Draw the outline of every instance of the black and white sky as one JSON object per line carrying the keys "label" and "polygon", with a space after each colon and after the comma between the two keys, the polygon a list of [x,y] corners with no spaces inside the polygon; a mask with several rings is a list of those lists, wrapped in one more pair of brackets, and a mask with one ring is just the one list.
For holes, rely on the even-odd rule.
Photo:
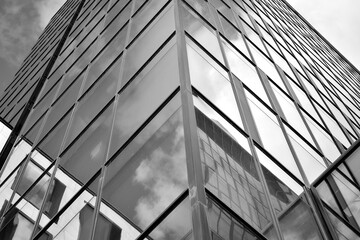
{"label": "black and white sky", "polygon": [[[65,0],[0,0],[0,95],[12,79],[15,73],[48,22]],[[360,0],[288,0],[289,3],[301,14],[331,43],[351,62],[360,70],[360,14],[357,13],[360,8]]]}

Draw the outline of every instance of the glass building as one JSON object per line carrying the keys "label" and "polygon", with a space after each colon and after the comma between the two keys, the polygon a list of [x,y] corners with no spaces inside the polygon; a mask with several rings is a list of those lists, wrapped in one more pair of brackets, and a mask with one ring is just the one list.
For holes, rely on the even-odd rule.
{"label": "glass building", "polygon": [[3,140],[8,128],[13,129],[0,156],[0,239],[96,239],[221,240],[276,239],[283,240],[360,239],[360,139],[360,72],[348,61],[284,0],[68,0],[53,17],[0,99],[0,119],[5,126],[0,131]]}

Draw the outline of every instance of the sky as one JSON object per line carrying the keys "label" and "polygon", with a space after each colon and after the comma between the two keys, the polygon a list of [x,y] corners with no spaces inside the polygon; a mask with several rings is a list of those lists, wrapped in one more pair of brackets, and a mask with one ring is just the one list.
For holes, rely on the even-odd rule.
{"label": "sky", "polygon": [[[65,0],[0,0],[0,95],[13,78],[15,73],[45,27],[48,22]],[[360,22],[360,14],[357,13],[360,8],[360,0],[288,0],[289,3],[302,15],[331,43],[351,62],[360,70],[360,29],[358,25]]]}

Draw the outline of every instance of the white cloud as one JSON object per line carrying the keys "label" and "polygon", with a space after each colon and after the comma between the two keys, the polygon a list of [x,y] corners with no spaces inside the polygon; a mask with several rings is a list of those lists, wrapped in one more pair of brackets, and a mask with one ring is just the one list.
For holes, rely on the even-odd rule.
{"label": "white cloud", "polygon": [[10,64],[12,65],[19,66],[27,54],[48,22],[58,9],[66,0],[29,0],[25,1],[21,0],[3,0],[0,6],[0,57]]}
{"label": "white cloud", "polygon": [[52,17],[57,11],[66,1],[67,0],[42,0],[34,2],[37,10],[38,10],[39,15],[39,19],[38,23],[41,29],[44,29]]}

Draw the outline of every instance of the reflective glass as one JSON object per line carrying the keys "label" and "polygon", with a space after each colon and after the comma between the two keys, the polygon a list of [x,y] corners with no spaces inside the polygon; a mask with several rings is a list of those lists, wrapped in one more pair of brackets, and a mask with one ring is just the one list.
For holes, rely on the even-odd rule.
{"label": "reflective glass", "polygon": [[[249,103],[250,108],[252,113],[263,145],[265,149],[269,151],[278,161],[290,171],[299,179],[301,180],[302,178],[296,164],[283,133],[275,116],[253,97],[250,93],[246,92],[246,96],[248,97]],[[276,139],[276,141],[273,140]]]}
{"label": "reflective glass", "polygon": [[207,24],[201,20],[199,16],[186,7],[184,12],[184,27],[187,32],[202,46],[208,51],[219,61],[224,65],[224,62],[220,48],[219,43],[214,30]]}
{"label": "reflective glass", "polygon": [[289,135],[289,139],[304,171],[306,176],[310,183],[312,183],[326,168],[326,166],[322,158],[309,146],[298,136],[291,130],[287,127],[285,127],[287,132]]}
{"label": "reflective glass", "polygon": [[275,210],[277,214],[283,211],[288,206],[298,198],[298,197],[303,191],[302,187],[296,182],[285,172],[270,159],[260,150],[256,147],[256,152],[260,162],[262,166],[262,170],[265,177],[265,180],[269,190],[270,195],[270,199]]}
{"label": "reflective glass", "polygon": [[[83,207],[89,206],[94,207],[96,199],[96,195],[87,189],[85,189],[70,205],[57,219],[57,220],[49,226],[48,231],[52,233],[55,239],[89,239],[89,231],[83,232],[82,228],[86,226],[86,222],[92,219],[92,215],[87,215],[87,218],[85,220],[82,211]],[[65,193],[63,201],[69,201],[73,195],[77,190],[73,192],[68,192],[69,190]],[[43,215],[40,222],[40,226],[43,226],[50,221]],[[67,185],[67,189],[73,187],[70,185]],[[98,182],[98,178],[95,181],[96,184]],[[70,184],[70,182],[65,183]],[[74,182],[72,184],[74,187]]]}
{"label": "reflective glass", "polygon": [[57,157],[57,153],[58,154],[67,128],[70,116],[69,112],[66,117],[56,124],[49,134],[44,137],[44,138],[40,140],[40,142],[38,146],[43,152],[53,160]]}
{"label": "reflective glass", "polygon": [[125,60],[124,73],[122,83],[122,87],[131,78],[150,57],[171,34],[175,29],[174,14],[174,10],[172,6],[168,11],[162,13],[162,15],[158,21],[153,25],[149,31],[145,33],[131,45],[126,55]]}
{"label": "reflective glass", "polygon": [[179,80],[177,56],[177,51],[176,46],[167,45],[163,52],[159,53],[131,83],[131,84],[120,93],[116,114],[115,124],[110,151],[111,156],[140,126],[161,104],[175,89],[179,84]]}
{"label": "reflective glass", "polygon": [[171,102],[156,116],[108,166],[104,181],[103,198],[115,208],[123,214],[132,222],[141,228],[144,229],[180,195],[187,187],[187,175],[185,153],[185,147],[182,117],[181,111],[175,109],[179,106],[177,101]]}
{"label": "reflective glass", "polygon": [[165,240],[194,240],[192,234],[192,221],[190,201],[187,197],[182,203],[178,206],[149,234],[152,239]]}
{"label": "reflective glass", "polygon": [[[87,74],[84,87],[82,92],[86,92],[89,88],[99,77],[103,75],[105,71],[109,71],[108,67],[112,64],[116,64],[115,68],[119,69],[120,67],[121,59],[116,61],[118,63],[112,63],[119,55],[123,50],[127,31],[127,26],[121,30],[110,43],[110,44],[105,47],[101,51],[97,56],[95,60],[93,59],[92,63]],[[100,43],[105,39],[99,39],[99,46],[107,44],[105,43]],[[112,71],[116,71],[116,69]],[[119,78],[119,76],[116,77]]]}
{"label": "reflective glass", "polygon": [[[145,1],[144,6],[143,4],[140,10],[139,10],[133,18],[131,24],[130,34],[129,38],[129,42],[131,42],[134,37],[146,26],[155,15],[164,5],[167,1],[165,0],[158,0],[154,1]],[[138,2],[139,0],[135,1]]]}
{"label": "reflective glass", "polygon": [[225,37],[243,54],[249,58],[250,58],[248,51],[242,36],[238,29],[233,26],[233,25],[229,23],[227,19],[226,19],[220,15],[219,17],[224,31]]}
{"label": "reflective glass", "polygon": [[282,233],[285,240],[304,239],[319,240],[323,239],[318,228],[311,211],[310,207],[306,204],[300,199],[296,204],[289,209],[279,218],[279,222]]}
{"label": "reflective glass", "polygon": [[[187,45],[187,50],[189,61],[189,68],[191,81],[195,88],[197,89],[217,107],[222,111],[229,117],[239,126],[243,129],[243,125],[240,116],[235,98],[233,92],[231,84],[225,76],[219,72],[205,59],[198,54],[198,52],[189,45]],[[201,51],[200,48],[196,50]],[[217,64],[214,61],[213,64]]]}
{"label": "reflective glass", "polygon": [[350,142],[349,141],[346,137],[344,133],[336,121],[328,115],[328,113],[324,111],[321,107],[317,107],[318,111],[322,117],[326,124],[328,128],[331,132],[345,147],[349,147],[350,146]]}
{"label": "reflective glass", "polygon": [[326,209],[326,211],[336,231],[337,235],[340,238],[338,239],[350,240],[354,240],[359,239],[360,236],[358,235],[342,222],[337,216],[333,215],[330,211]]}
{"label": "reflective glass", "polygon": [[270,61],[267,57],[265,57],[263,53],[262,53],[255,47],[251,44],[249,44],[250,49],[253,56],[258,67],[265,73],[280,87],[286,92],[287,91],[283,82],[275,67],[274,63]]}
{"label": "reflective glass", "polygon": [[203,17],[210,23],[214,26],[215,24],[212,17],[206,2],[202,0],[182,0],[185,1],[187,3],[199,13]]}
{"label": "reflective glass", "polygon": [[287,121],[290,125],[312,144],[315,145],[310,134],[303,121],[300,115],[293,102],[282,92],[275,86],[271,84],[274,93],[277,98],[278,102],[279,103]]}
{"label": "reflective glass", "polygon": [[255,233],[254,233],[240,222],[224,209],[220,206],[214,201],[208,198],[207,209],[207,215],[209,226],[211,230],[211,235],[213,240],[254,240],[259,239]]}
{"label": "reflective glass", "polygon": [[[220,116],[211,119],[204,115],[200,110],[196,109],[196,115],[202,165],[204,174],[205,186],[216,196],[220,199],[242,218],[247,219],[248,223],[258,230],[263,229],[271,222],[269,207],[265,198],[265,194],[258,175],[254,161],[250,153],[249,147],[246,138],[238,133],[242,137],[242,141],[238,142],[230,133],[224,130],[223,126],[219,124],[216,120],[221,118]],[[203,102],[199,99],[194,99],[195,106],[199,105],[200,109],[206,109]],[[211,116],[216,116],[215,112],[211,113],[208,109],[204,112]],[[234,128],[232,132],[236,131]]]}
{"label": "reflective glass", "polygon": [[101,79],[97,83],[81,100],[78,105],[72,118],[72,122],[66,141],[65,147],[86,127],[109,101],[115,96],[118,79],[119,65],[122,61],[118,61],[112,69]]}
{"label": "reflective glass", "polygon": [[99,116],[96,119],[85,131],[73,145],[61,155],[60,165],[81,182],[84,183],[104,164],[107,151],[110,134],[112,120],[113,104],[110,104],[104,112]]}
{"label": "reflective glass", "polygon": [[321,148],[323,153],[330,161],[334,162],[340,155],[340,153],[337,147],[330,137],[323,129],[319,127],[317,123],[316,123],[304,113],[303,114],[303,115],[307,121],[308,125]]}
{"label": "reflective glass", "polygon": [[239,79],[256,94],[265,102],[270,106],[270,103],[261,81],[258,76],[254,66],[231,46],[228,44],[221,38],[223,44],[224,50],[230,69],[236,76]]}

